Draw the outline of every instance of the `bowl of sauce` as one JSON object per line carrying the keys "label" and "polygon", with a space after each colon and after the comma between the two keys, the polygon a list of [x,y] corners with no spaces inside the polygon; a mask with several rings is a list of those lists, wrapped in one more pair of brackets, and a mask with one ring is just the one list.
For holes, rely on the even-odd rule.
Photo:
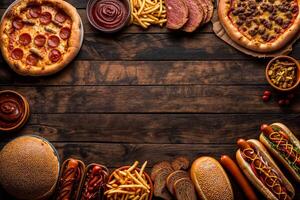
{"label": "bowl of sauce", "polygon": [[129,0],[89,0],[88,4],[87,5],[87,16],[90,23],[97,29],[103,32],[109,33],[113,33],[118,31],[125,27],[129,21],[130,17],[130,5]]}
{"label": "bowl of sauce", "polygon": [[18,93],[14,91],[8,90],[4,90],[6,91],[0,91],[0,133],[3,132],[8,132],[15,131],[21,128],[27,121],[28,120],[30,111],[29,110],[29,106],[28,102],[25,97]]}

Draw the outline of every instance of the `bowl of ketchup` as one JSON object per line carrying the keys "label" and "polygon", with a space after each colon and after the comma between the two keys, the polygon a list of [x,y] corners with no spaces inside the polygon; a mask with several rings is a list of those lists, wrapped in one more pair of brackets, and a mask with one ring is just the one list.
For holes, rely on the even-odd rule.
{"label": "bowl of ketchup", "polygon": [[97,29],[103,32],[109,33],[113,33],[118,31],[122,29],[122,28],[126,26],[130,18],[130,5],[129,0],[89,0],[88,4],[87,5],[87,16],[90,23]]}

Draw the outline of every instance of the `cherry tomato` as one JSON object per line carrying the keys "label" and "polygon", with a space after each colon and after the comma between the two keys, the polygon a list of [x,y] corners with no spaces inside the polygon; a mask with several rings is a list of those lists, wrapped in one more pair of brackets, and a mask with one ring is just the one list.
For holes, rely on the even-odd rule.
{"label": "cherry tomato", "polygon": [[263,95],[266,96],[271,96],[271,91],[265,90],[267,91],[264,91]]}
{"label": "cherry tomato", "polygon": [[285,105],[285,101],[286,100],[282,99],[278,101],[278,103],[280,106],[284,106]]}
{"label": "cherry tomato", "polygon": [[264,102],[268,102],[270,100],[270,96],[264,95],[262,98],[262,99]]}

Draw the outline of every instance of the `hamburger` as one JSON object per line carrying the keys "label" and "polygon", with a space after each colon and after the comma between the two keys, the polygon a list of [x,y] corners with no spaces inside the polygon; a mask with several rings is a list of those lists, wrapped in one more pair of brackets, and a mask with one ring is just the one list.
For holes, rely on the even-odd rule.
{"label": "hamburger", "polygon": [[191,167],[190,174],[192,180],[195,186],[199,198],[205,200],[233,200],[234,198],[232,187],[230,182],[225,171],[218,161],[211,157],[204,156],[199,158],[194,161]]}
{"label": "hamburger", "polygon": [[37,136],[23,136],[17,138],[6,144],[0,153],[0,183],[7,192],[18,199],[38,200],[45,199],[50,196],[55,189],[59,174],[59,159],[55,149],[49,142],[44,139]]}

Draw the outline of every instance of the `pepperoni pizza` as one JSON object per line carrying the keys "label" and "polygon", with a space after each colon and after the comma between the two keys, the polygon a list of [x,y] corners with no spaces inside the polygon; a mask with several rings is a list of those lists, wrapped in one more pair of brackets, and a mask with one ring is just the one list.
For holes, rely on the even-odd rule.
{"label": "pepperoni pizza", "polygon": [[81,33],[81,23],[79,15],[74,7],[68,3],[62,0],[21,0],[11,7],[11,8],[3,18],[0,29],[1,39],[1,49],[3,56],[13,70],[22,75],[27,75],[36,76],[52,74],[60,70],[72,61],[79,51],[81,44],[80,45]]}
{"label": "pepperoni pizza", "polygon": [[259,52],[270,52],[281,49],[286,45],[299,33],[300,25],[300,13],[299,15],[300,0],[219,0],[218,12],[220,21],[228,34],[235,42],[249,49]]}

